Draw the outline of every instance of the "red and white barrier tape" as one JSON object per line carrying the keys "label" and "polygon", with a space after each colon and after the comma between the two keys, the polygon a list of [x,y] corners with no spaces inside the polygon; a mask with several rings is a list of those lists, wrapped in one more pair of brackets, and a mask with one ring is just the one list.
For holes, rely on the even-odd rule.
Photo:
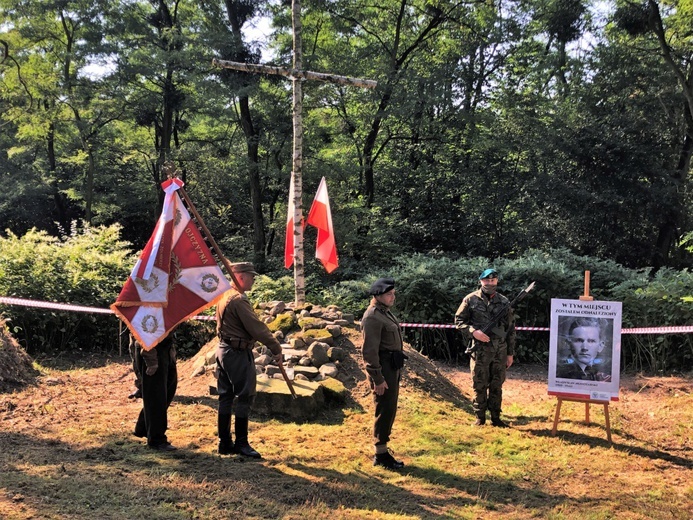
{"label": "red and white barrier tape", "polygon": [[0,297],[0,304],[11,305],[15,305],[38,308],[69,311],[76,312],[85,312],[105,314],[113,314],[113,310],[107,309],[61,303],[57,303],[24,299],[20,298]]}
{"label": "red and white barrier tape", "polygon": [[[631,328],[622,329],[621,334],[682,334],[693,333],[693,326],[672,326],[668,327]],[[453,329],[457,326],[449,324],[428,324],[402,323],[399,325],[403,328],[434,328]],[[527,327],[517,326],[516,331],[540,331],[547,332],[551,329],[547,327]]]}
{"label": "red and white barrier tape", "polygon": [[[9,297],[0,297],[0,304],[11,305],[17,305],[38,308],[79,312],[86,312],[104,314],[113,314],[112,309],[107,309],[62,303],[57,303]],[[668,327],[630,328],[620,330],[622,334],[684,334],[693,333],[693,326],[670,326]],[[432,324],[400,323],[401,328],[431,328],[454,329],[456,325],[448,324]],[[540,331],[547,332],[551,330],[546,327],[524,327],[518,326],[515,330],[522,331]],[[205,320],[216,320],[215,316],[197,315],[192,319]]]}

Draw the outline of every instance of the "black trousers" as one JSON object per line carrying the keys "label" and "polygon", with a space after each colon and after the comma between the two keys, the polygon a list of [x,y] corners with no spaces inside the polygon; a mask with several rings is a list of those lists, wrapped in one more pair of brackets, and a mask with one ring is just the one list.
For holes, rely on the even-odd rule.
{"label": "black trousers", "polygon": [[216,359],[219,369],[219,374],[217,382],[217,389],[219,397],[219,414],[232,414],[235,398],[235,418],[248,418],[256,393],[256,372],[253,354],[250,349],[236,350],[229,348],[224,348],[223,342],[216,350]]}
{"label": "black trousers", "polygon": [[382,373],[389,388],[381,395],[373,394],[375,407],[375,416],[373,428],[374,445],[386,445],[389,441],[397,410],[399,391],[399,385],[401,377],[401,370],[397,370],[392,367],[389,357],[381,359]]}
{"label": "black trousers", "polygon": [[141,350],[137,348],[136,359],[137,369],[141,375],[143,408],[140,413],[135,428],[135,432],[146,433],[148,445],[156,446],[168,442],[166,435],[167,425],[167,411],[174,397],[177,387],[177,379],[176,355],[171,338],[167,337],[155,347],[158,361],[158,370],[152,375],[146,375],[146,365],[141,354]]}

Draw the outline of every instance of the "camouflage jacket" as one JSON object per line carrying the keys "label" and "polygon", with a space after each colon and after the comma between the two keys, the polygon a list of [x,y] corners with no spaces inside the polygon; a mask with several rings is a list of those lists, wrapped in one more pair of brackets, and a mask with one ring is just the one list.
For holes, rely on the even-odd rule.
{"label": "camouflage jacket", "polygon": [[[480,289],[469,294],[464,298],[455,315],[455,327],[462,332],[466,338],[476,342],[472,335],[475,330],[481,329],[488,324],[492,316],[496,315],[509,301],[506,297],[497,292],[489,298]],[[507,346],[507,355],[514,355],[516,339],[515,322],[514,314],[511,310],[492,330],[489,336],[494,346]]]}

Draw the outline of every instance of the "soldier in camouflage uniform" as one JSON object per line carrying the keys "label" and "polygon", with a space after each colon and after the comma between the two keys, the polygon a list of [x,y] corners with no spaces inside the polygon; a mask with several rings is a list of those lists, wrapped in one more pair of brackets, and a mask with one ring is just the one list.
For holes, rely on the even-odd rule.
{"label": "soldier in camouflage uniform", "polygon": [[489,337],[480,330],[509,302],[507,298],[496,291],[499,274],[493,269],[485,269],[479,277],[481,288],[469,294],[464,298],[455,315],[455,325],[477,349],[471,356],[470,365],[475,396],[473,406],[477,418],[475,425],[484,425],[486,421],[486,411],[490,410],[492,425],[499,427],[509,427],[501,420],[502,386],[506,376],[506,369],[512,365],[516,338],[514,316],[511,310],[492,330]]}

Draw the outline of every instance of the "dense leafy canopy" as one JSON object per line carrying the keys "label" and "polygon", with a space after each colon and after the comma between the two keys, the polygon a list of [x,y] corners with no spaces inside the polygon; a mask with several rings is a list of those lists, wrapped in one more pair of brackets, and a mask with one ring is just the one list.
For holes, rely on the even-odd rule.
{"label": "dense leafy canopy", "polygon": [[[376,90],[305,81],[304,189],[306,206],[323,175],[327,176],[344,280],[365,265],[388,267],[394,254],[409,253],[463,257],[511,258],[531,249],[558,247],[636,267],[690,267],[691,258],[683,239],[691,232],[690,157],[693,151],[691,10],[688,2],[588,2],[584,0],[545,0],[486,2],[407,0],[303,1],[304,68],[378,80]],[[255,259],[266,272],[279,272],[291,163],[291,85],[287,79],[214,69],[213,57],[258,63],[261,46],[244,32],[260,14],[271,22],[270,48],[274,65],[291,66],[291,19],[289,2],[238,0],[132,0],[26,1],[0,0],[0,40],[8,45],[0,73],[0,233],[21,235],[34,227],[55,236],[78,218],[95,225],[121,224],[124,238],[138,248],[146,242],[157,214],[163,161],[173,160],[183,174],[189,193],[228,257]]]}

